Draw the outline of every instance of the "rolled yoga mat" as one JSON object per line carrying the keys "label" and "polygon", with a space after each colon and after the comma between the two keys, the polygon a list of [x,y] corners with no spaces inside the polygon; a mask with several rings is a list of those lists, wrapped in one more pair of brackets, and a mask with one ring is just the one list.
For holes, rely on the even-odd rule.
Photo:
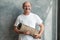
{"label": "rolled yoga mat", "polygon": [[19,32],[23,32],[30,31],[30,35],[33,36],[35,35],[33,34],[38,34],[39,32],[39,31],[29,26],[25,25],[21,23],[20,23],[17,28],[21,31]]}

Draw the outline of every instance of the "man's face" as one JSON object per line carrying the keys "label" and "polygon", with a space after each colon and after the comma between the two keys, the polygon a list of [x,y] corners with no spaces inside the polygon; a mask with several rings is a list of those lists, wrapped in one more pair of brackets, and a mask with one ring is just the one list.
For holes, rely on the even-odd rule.
{"label": "man's face", "polygon": [[26,12],[30,12],[31,8],[31,4],[28,2],[26,2],[23,7],[24,11]]}

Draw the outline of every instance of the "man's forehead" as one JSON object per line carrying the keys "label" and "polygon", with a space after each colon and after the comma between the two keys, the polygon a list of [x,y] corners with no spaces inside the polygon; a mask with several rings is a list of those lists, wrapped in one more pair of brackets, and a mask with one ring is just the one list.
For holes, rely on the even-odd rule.
{"label": "man's forehead", "polygon": [[31,4],[29,1],[27,1],[23,3],[23,5],[28,4],[32,5]]}

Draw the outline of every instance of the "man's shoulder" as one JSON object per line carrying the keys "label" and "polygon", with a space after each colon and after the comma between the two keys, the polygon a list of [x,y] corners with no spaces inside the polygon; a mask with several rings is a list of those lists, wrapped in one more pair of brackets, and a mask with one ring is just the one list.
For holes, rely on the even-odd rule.
{"label": "man's shoulder", "polygon": [[19,17],[18,18],[22,17],[22,14],[21,14],[17,16]]}

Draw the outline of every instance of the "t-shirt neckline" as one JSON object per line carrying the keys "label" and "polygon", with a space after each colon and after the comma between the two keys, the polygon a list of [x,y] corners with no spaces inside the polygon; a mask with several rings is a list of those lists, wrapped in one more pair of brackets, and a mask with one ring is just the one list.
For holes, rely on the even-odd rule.
{"label": "t-shirt neckline", "polygon": [[23,13],[23,16],[27,16],[26,17],[31,15],[31,13],[28,14],[30,15],[24,15]]}

